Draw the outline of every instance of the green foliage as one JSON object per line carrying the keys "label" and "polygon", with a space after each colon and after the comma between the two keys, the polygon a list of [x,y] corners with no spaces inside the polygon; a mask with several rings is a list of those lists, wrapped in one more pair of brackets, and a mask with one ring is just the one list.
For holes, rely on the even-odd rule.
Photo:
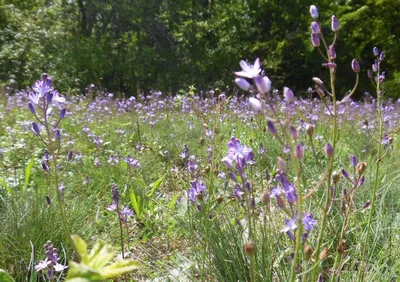
{"label": "green foliage", "polygon": [[[43,72],[49,72],[56,80],[58,90],[79,93],[92,82],[99,87],[135,96],[140,91],[155,89],[174,94],[180,89],[187,89],[193,84],[199,89],[219,88],[224,91],[233,91],[232,70],[239,69],[238,60],[253,60],[257,57],[266,58],[263,65],[276,87],[289,86],[298,94],[304,93],[311,84],[312,74],[324,78],[324,72],[318,57],[309,40],[310,18],[308,12],[311,1],[275,1],[247,0],[199,1],[137,0],[133,1],[115,0],[98,1],[90,0],[67,1],[63,0],[50,1],[38,0],[32,1],[0,0],[0,80],[11,86],[28,86]],[[352,58],[358,58],[362,66],[361,85],[357,93],[358,98],[366,91],[372,92],[365,73],[372,63],[371,58],[372,47],[376,46],[387,52],[388,90],[394,90],[391,95],[396,97],[400,95],[397,90],[400,83],[398,72],[400,55],[395,51],[400,42],[395,30],[399,23],[399,2],[395,0],[375,0],[341,1],[335,4],[325,0],[319,2],[321,24],[329,26],[331,13],[335,12],[340,22],[340,31],[337,51],[340,55],[338,72],[339,92],[342,96],[353,86],[354,78],[350,65]]]}
{"label": "green foliage", "polygon": [[14,282],[14,278],[13,280],[8,273],[2,269],[0,269],[0,281],[5,282]]}
{"label": "green foliage", "polygon": [[86,242],[81,238],[73,234],[72,238],[81,261],[79,264],[70,260],[68,274],[66,280],[68,282],[79,282],[102,281],[108,279],[116,278],[136,270],[140,267],[139,263],[135,261],[123,260],[119,260],[113,263],[109,264],[115,255],[111,246],[106,244],[99,239],[89,254]]}

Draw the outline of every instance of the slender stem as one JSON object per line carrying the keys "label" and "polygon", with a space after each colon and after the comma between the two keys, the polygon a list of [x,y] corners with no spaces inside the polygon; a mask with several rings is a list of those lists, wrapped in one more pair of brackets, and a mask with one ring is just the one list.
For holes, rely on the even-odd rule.
{"label": "slender stem", "polygon": [[47,112],[46,114],[47,108],[45,100],[44,102],[44,106],[43,110],[44,116],[44,122],[48,140],[47,145],[53,158],[54,174],[55,187],[56,193],[62,224],[65,232],[68,238],[75,250],[78,256],[80,256],[79,255],[72,240],[71,234],[68,227],[66,220],[65,211],[64,207],[63,202],[59,188],[59,183],[58,168],[57,157],[58,157],[55,149],[54,148],[54,143],[52,142],[52,138],[51,133],[49,128],[49,124],[47,118]]}
{"label": "slender stem", "polygon": [[[321,250],[323,237],[324,236],[328,213],[329,211],[331,194],[330,196],[330,190],[332,178],[332,174],[334,165],[334,154],[329,160],[328,172],[327,185],[327,190],[325,204],[323,211],[322,217],[322,221],[318,237],[317,246],[315,253],[317,258],[315,264],[319,264],[319,259],[318,257]],[[332,146],[335,153],[335,149],[337,141],[337,133],[338,129],[337,120],[337,105],[336,101],[335,80],[335,69],[330,69],[330,80],[331,84],[332,100],[334,109],[333,116],[332,142]],[[315,281],[318,273],[319,267],[315,267],[313,271],[311,281]]]}
{"label": "slender stem", "polygon": [[359,281],[364,281],[364,277],[366,265],[364,261],[366,250],[365,246],[368,246],[369,235],[370,233],[370,228],[374,211],[376,197],[379,180],[379,173],[382,156],[381,157],[382,151],[383,125],[382,108],[382,100],[380,88],[379,69],[379,63],[378,68],[377,77],[378,75],[377,84],[377,110],[379,122],[378,150],[377,155],[375,174],[374,184],[373,189],[373,196],[371,202],[370,210],[368,218],[368,223],[367,223],[365,239],[366,240],[362,241],[366,243],[362,245],[361,254],[362,271],[359,274]]}
{"label": "slender stem", "polygon": [[124,255],[124,246],[123,231],[123,227],[122,223],[123,224],[120,213],[118,205],[117,204],[117,209],[116,209],[118,216],[120,231],[120,238],[121,246],[122,258],[123,260],[125,256]]}
{"label": "slender stem", "polygon": [[315,158],[316,162],[321,169],[322,169],[322,166],[320,161],[317,156],[315,149],[314,143],[312,137],[313,136],[308,137],[310,138],[310,142],[313,154]]}
{"label": "slender stem", "polygon": [[[354,194],[359,182],[359,180],[358,180],[353,184],[351,195],[349,199],[347,209],[345,214],[344,223],[343,223],[338,243],[340,247],[341,243],[342,244],[347,227],[350,220],[350,214],[352,207],[353,200]],[[334,264],[333,269],[333,273],[331,277],[331,282],[334,282],[336,277],[338,277],[340,270],[340,266],[339,266],[341,261],[343,252],[345,250],[339,250],[339,247],[336,251],[336,255]],[[346,200],[345,198],[342,200]]]}

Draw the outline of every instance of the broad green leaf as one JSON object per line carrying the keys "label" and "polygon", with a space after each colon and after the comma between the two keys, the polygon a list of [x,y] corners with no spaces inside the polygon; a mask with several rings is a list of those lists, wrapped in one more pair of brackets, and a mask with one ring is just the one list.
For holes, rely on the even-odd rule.
{"label": "broad green leaf", "polygon": [[105,267],[101,270],[102,277],[108,279],[122,275],[129,273],[140,268],[140,264],[137,261],[121,260]]}
{"label": "broad green leaf", "polygon": [[82,282],[99,281],[103,281],[104,279],[98,270],[92,268],[86,265],[81,263],[82,264],[75,263],[77,262],[70,261],[69,263],[69,267],[68,274],[66,278],[66,282]]}
{"label": "broad green leaf", "polygon": [[88,265],[96,269],[102,268],[103,267],[113,258],[115,254],[112,249],[110,245],[106,245],[103,241],[99,240],[98,240],[93,248],[89,254]]}
{"label": "broad green leaf", "polygon": [[76,235],[72,235],[72,240],[74,244],[75,248],[79,255],[79,256],[83,261],[83,262],[87,263],[88,256],[87,245],[85,241],[80,237]]}
{"label": "broad green leaf", "polygon": [[[66,279],[67,282],[79,282],[102,281],[115,278],[119,276],[133,271],[139,268],[139,263],[135,261],[121,260],[111,264],[110,263],[114,256],[114,253],[111,245],[106,244],[102,241],[98,240],[88,256],[86,242],[78,236],[72,236],[74,244],[77,248],[78,253],[81,254],[82,259],[81,263],[70,261],[69,266],[69,270]],[[11,280],[9,281],[3,280],[9,282],[14,282]]]}
{"label": "broad green leaf", "polygon": [[13,278],[11,278],[11,277],[5,270],[1,269],[0,270],[0,281],[3,282],[15,282]]}
{"label": "broad green leaf", "polygon": [[146,195],[149,197],[153,196],[156,191],[164,179],[164,176],[160,178],[155,182],[151,184],[150,185],[151,188],[152,186],[152,190]]}
{"label": "broad green leaf", "polygon": [[133,190],[132,190],[130,194],[130,196],[131,202],[137,216],[140,216],[140,208],[135,194]]}

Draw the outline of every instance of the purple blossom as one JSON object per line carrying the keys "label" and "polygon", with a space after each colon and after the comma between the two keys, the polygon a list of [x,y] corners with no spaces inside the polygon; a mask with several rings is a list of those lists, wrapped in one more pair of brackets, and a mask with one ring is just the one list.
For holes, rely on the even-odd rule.
{"label": "purple blossom", "polygon": [[243,60],[240,61],[240,65],[243,71],[235,72],[236,76],[243,77],[247,78],[252,79],[258,76],[261,71],[261,62],[259,58],[257,58],[254,63],[254,65],[249,64]]}
{"label": "purple blossom", "polygon": [[234,164],[236,164],[237,168],[241,170],[242,170],[247,166],[245,165],[250,165],[254,164],[254,158],[252,149],[245,146],[241,144],[239,139],[232,137],[228,143],[228,151],[226,155],[222,160],[228,167],[233,168]]}
{"label": "purple blossom", "polygon": [[194,203],[195,203],[197,199],[199,199],[201,200],[206,190],[206,185],[200,181],[196,180],[195,180],[191,182],[191,187],[188,192],[188,196],[190,201]]}
{"label": "purple blossom", "polygon": [[133,216],[133,211],[124,205],[124,207],[123,205],[120,212],[120,216],[123,223],[126,223],[129,218]]}

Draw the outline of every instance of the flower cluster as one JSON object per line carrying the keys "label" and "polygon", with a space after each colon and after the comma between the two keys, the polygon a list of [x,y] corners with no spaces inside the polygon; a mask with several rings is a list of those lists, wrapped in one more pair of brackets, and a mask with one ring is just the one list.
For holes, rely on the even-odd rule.
{"label": "flower cluster", "polygon": [[[248,165],[252,165],[255,163],[254,158],[253,150],[241,144],[239,139],[232,137],[228,143],[228,151],[225,156],[221,161],[226,164],[231,171],[229,174],[230,178],[235,182],[234,197],[240,199],[242,194],[246,191],[250,191],[251,189],[250,183],[248,182],[246,172],[245,172]],[[238,177],[240,177],[241,185],[238,182]]]}
{"label": "flower cluster", "polygon": [[43,270],[47,270],[46,274],[49,280],[53,280],[54,278],[54,273],[57,272],[61,272],[68,267],[59,263],[59,258],[57,249],[53,247],[53,244],[49,240],[44,246],[45,254],[46,258],[38,263],[35,267],[35,270],[38,272]]}
{"label": "flower cluster", "polygon": [[119,209],[120,199],[120,192],[117,185],[114,182],[112,185],[112,204],[106,209],[110,212],[117,211],[118,214],[120,219],[123,223],[126,223],[129,218],[133,216],[133,211],[124,205],[120,208]]}

